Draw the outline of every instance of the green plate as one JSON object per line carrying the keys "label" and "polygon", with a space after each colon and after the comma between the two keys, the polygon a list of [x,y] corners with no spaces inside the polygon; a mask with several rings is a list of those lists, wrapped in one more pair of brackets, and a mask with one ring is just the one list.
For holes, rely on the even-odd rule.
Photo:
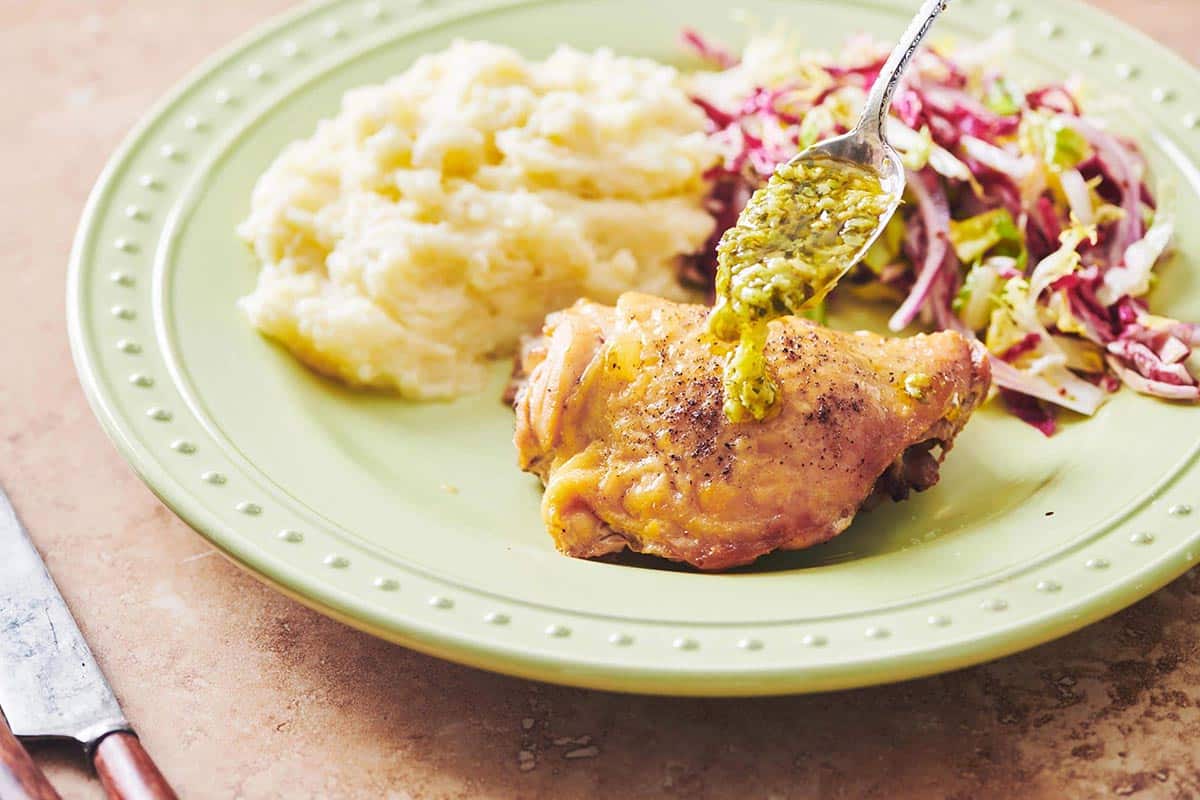
{"label": "green plate", "polygon": [[[902,679],[995,658],[1067,633],[1132,603],[1186,570],[1200,551],[1194,504],[1200,505],[1200,473],[1194,468],[1200,411],[1121,392],[1091,421],[1070,423],[1050,441],[995,408],[986,409],[965,429],[935,490],[864,514],[834,542],[803,552],[769,557],[752,569],[721,575],[566,559],[555,552],[538,519],[539,485],[515,467],[511,413],[496,399],[507,368],[498,364],[488,393],[454,403],[421,405],[345,390],[315,376],[249,328],[234,306],[255,280],[255,263],[233,231],[247,211],[252,183],[283,145],[334,112],[345,89],[383,79],[457,37],[488,38],[542,56],[560,42],[677,60],[677,30],[684,24],[736,38],[726,3],[691,0],[349,0],[310,6],[260,30],[205,66],[158,107],[114,156],[90,199],[71,258],[68,306],[73,354],[93,409],[126,458],[164,501],[226,555],[294,597],[348,623],[428,653],[496,671],[582,686],[655,693],[732,695],[826,690]],[[956,0],[938,30],[968,43],[1009,24],[1016,32],[1015,72],[1048,79],[1077,71],[1094,87],[1127,95],[1154,169],[1174,182],[1181,219],[1200,219],[1200,77],[1179,58],[1105,17],[1069,0]],[[740,0],[752,18],[787,21],[814,46],[863,30],[893,38],[906,22],[916,0]],[[1200,318],[1200,226],[1181,226],[1176,263],[1165,270],[1156,303],[1185,318]]]}

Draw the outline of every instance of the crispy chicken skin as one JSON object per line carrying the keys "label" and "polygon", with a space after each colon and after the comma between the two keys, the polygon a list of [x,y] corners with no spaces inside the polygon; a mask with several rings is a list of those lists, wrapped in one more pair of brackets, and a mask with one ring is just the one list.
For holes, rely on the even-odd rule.
{"label": "crispy chicken skin", "polygon": [[[521,468],[539,475],[545,485],[541,515],[559,550],[575,557],[594,557],[628,548],[712,570],[743,565],[774,549],[799,549],[825,541],[845,530],[865,501],[881,494],[898,499],[936,483],[939,461],[989,388],[987,360],[960,335],[946,332],[903,339],[836,332],[792,316],[772,324],[767,349],[768,364],[782,392],[776,413],[762,422],[730,423],[723,412],[722,364],[704,336],[707,309],[632,293],[621,296],[615,308],[584,301],[547,317],[541,338],[527,343],[520,356],[526,381],[517,392],[515,441]],[[918,375],[917,398],[904,389],[908,375]]]}

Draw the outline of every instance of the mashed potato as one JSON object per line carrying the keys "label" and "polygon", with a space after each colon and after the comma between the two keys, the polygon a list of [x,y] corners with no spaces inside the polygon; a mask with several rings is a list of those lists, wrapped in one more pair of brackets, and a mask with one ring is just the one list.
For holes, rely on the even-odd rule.
{"label": "mashed potato", "polygon": [[677,71],[651,61],[561,48],[543,62],[528,62],[511,49],[486,43],[458,42],[442,53],[426,56],[386,84],[350,91],[338,116],[320,123],[314,135],[289,146],[257,182],[250,215],[239,230],[263,264],[256,289],[240,303],[254,325],[316,369],[355,385],[394,389],[411,398],[447,398],[480,389],[486,359],[512,352],[521,334],[535,330],[546,313],[584,296],[609,304],[628,289],[678,298],[675,261],[702,248],[715,223],[703,207],[704,173],[718,158],[704,133],[705,117],[680,87]]}

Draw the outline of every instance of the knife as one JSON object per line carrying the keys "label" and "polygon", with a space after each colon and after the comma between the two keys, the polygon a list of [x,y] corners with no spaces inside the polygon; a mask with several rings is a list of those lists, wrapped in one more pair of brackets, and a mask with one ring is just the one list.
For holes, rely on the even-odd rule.
{"label": "knife", "polygon": [[0,487],[0,741],[0,800],[58,800],[59,796],[15,737],[34,739],[70,739],[79,743],[93,764],[109,797],[124,800],[176,800],[175,794],[139,742],[64,601],[5,493]]}

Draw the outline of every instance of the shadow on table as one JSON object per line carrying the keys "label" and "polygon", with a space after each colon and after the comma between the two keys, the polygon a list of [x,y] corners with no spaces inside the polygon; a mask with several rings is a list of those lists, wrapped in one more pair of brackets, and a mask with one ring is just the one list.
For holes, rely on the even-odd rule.
{"label": "shadow on table", "polygon": [[[499,676],[429,658],[355,632],[297,606],[263,630],[261,641],[285,663],[281,674],[298,686],[335,686],[316,708],[298,704],[279,729],[304,728],[305,717],[336,710],[337,734],[374,751],[380,785],[427,796],[500,797],[947,797],[952,798],[1062,796],[1066,786],[1087,787],[1084,795],[1192,796],[1200,790],[1200,766],[1193,743],[1200,737],[1200,659],[1195,621],[1200,620],[1200,577],[1194,572],[1121,614],[1061,640],[997,662],[936,677],[876,688],[816,695],[749,699],[690,699],[632,696],[565,688]],[[405,787],[413,774],[440,776],[443,789]]]}

